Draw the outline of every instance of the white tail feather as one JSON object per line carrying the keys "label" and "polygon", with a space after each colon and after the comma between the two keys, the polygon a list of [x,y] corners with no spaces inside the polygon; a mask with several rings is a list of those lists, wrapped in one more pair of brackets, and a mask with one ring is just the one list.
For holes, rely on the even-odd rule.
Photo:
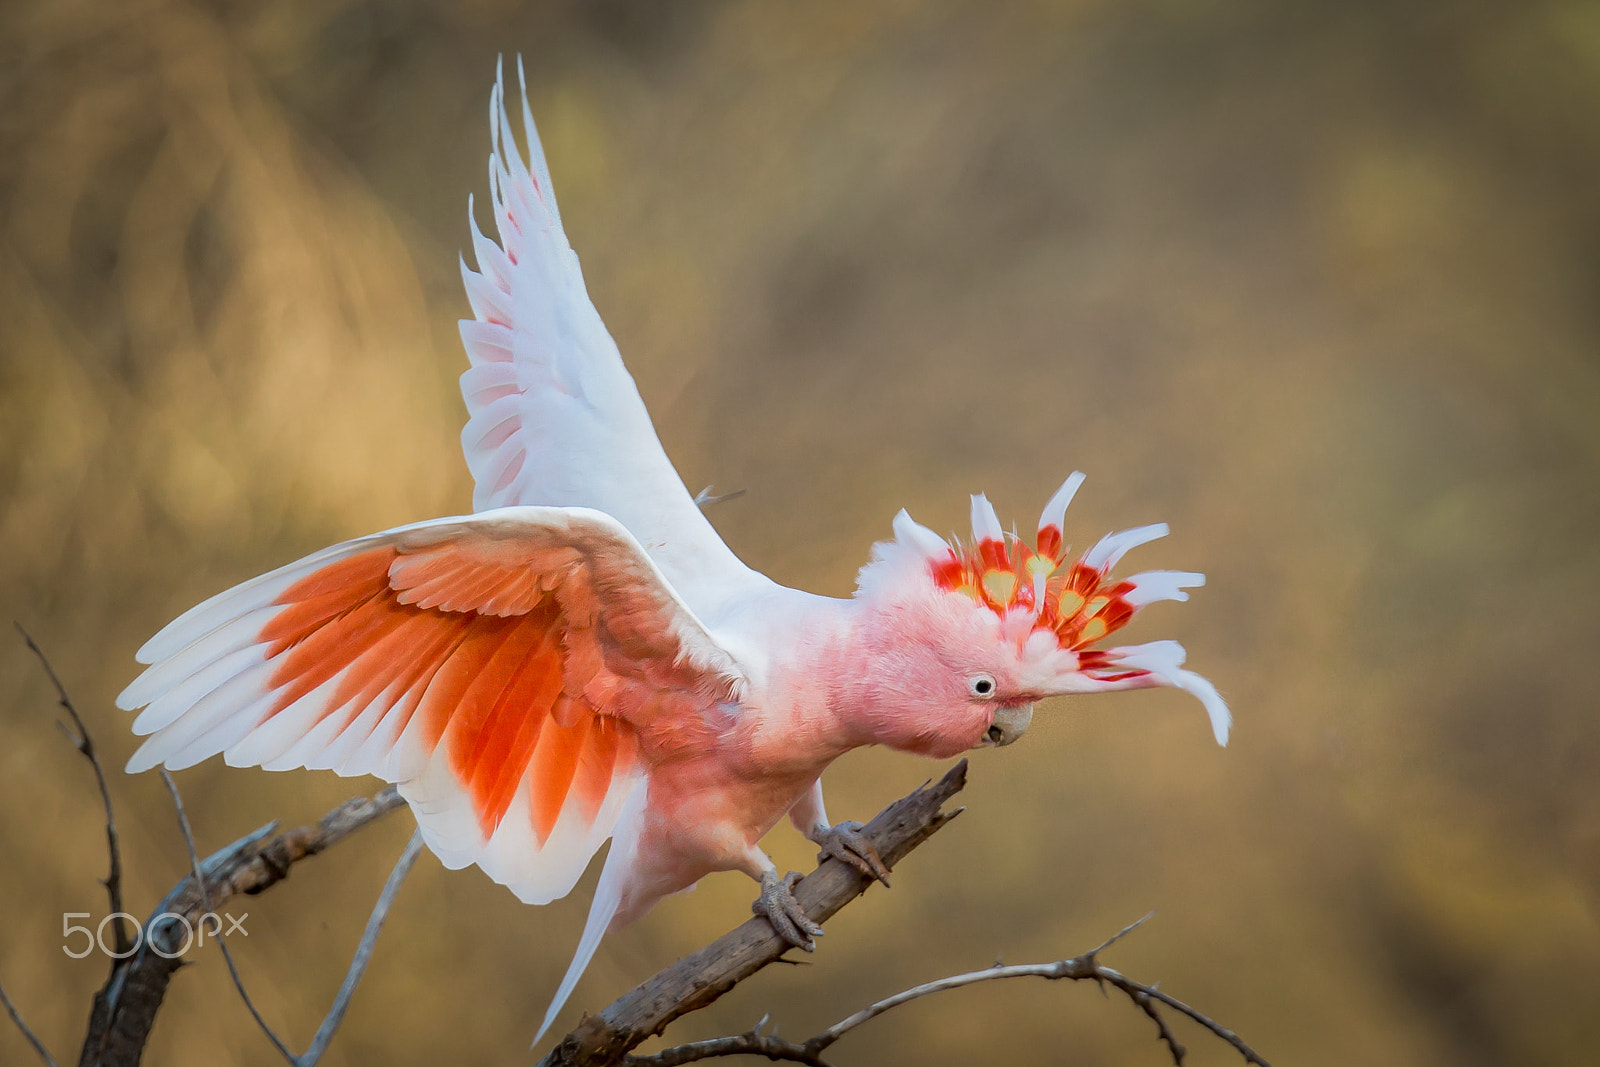
{"label": "white tail feather", "polygon": [[647,782],[642,778],[625,801],[582,935],[571,963],[549,1007],[533,1044],[537,1045],[571,995],[621,904],[624,886],[634,866],[647,789]]}

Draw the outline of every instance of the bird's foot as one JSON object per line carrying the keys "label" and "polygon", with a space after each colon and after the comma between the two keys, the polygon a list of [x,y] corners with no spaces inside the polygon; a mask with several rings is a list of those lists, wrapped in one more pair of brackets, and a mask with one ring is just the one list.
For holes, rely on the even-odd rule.
{"label": "bird's foot", "polygon": [[793,888],[804,876],[793,871],[780,878],[775,869],[766,872],[762,877],[760,898],[752,904],[752,912],[765,916],[779,936],[794,946],[808,952],[815,951],[815,937],[823,935],[823,928],[808,918],[793,893]]}
{"label": "bird's foot", "polygon": [[831,856],[849,865],[867,877],[878,880],[888,888],[890,884],[887,870],[875,848],[861,831],[862,823],[847,821],[815,832],[810,839],[821,847],[818,857],[819,862]]}

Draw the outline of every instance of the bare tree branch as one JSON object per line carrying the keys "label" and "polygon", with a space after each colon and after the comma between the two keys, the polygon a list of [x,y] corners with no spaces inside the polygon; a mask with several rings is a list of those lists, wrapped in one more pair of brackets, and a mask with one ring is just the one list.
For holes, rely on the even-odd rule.
{"label": "bare tree branch", "polygon": [[[609,1067],[623,1062],[632,1048],[661,1031],[675,1018],[710,1004],[738,983],[781,957],[790,945],[776,934],[765,917],[751,919],[709,945],[668,967],[609,1005],[597,1016],[587,1016],[541,1062],[541,1067]],[[964,786],[967,764],[963,759],[939,780],[891,804],[861,830],[890,868],[963,810],[941,811],[941,806]],[[866,890],[871,880],[849,865],[829,857],[795,887],[795,895],[809,917],[822,923]]]}
{"label": "bare tree branch", "polygon": [[[318,823],[272,836],[276,824],[268,824],[200,861],[201,883],[192,873],[179,882],[151,913],[151,921],[171,912],[192,925],[211,908],[237,895],[260,893],[288,876],[293,864],[324,851],[347,836],[405,803],[392,786],[369,798],[354,798],[329,811]],[[181,965],[182,924],[176,921],[160,922],[147,922],[145,943],[117,969],[97,996],[80,1059],[80,1067],[119,1067],[138,1063],[171,977]]]}
{"label": "bare tree branch", "polygon": [[[420,830],[414,833],[389,876],[369,918],[349,968],[333,1003],[305,1053],[296,1056],[271,1028],[254,1004],[247,991],[225,940],[219,939],[218,943],[235,987],[250,1013],[269,1040],[293,1067],[313,1067],[322,1056],[341,1022],[369,961],[377,938],[400,886],[416,861],[422,847]],[[161,775],[171,795],[190,859],[194,883],[200,887],[200,893],[208,914],[212,910],[206,883],[197,855],[191,826],[177,785],[169,773],[162,768]]]}
{"label": "bare tree branch", "polygon": [[1160,1013],[1151,997],[1141,991],[1129,991],[1124,989],[1137,1006],[1149,1017],[1156,1026],[1158,1039],[1167,1045],[1172,1057],[1175,1067],[1183,1067],[1187,1050],[1180,1044],[1167,1024],[1164,1016]]}
{"label": "bare tree branch", "polygon": [[91,763],[104,807],[109,858],[109,873],[103,884],[108,894],[116,954],[120,958],[131,949],[132,943],[126,926],[121,889],[122,871],[119,840],[106,776],[91,737],[75,706],[42,650],[18,621],[14,625],[30,650],[34,653],[57,692],[59,705],[69,714],[76,728],[75,734],[57,721],[74,745]]}
{"label": "bare tree branch", "polygon": [[1266,1061],[1231,1030],[1219,1024],[1199,1011],[1159,990],[1156,986],[1139,983],[1111,969],[1096,964],[1096,978],[1114,986],[1126,994],[1143,1008],[1144,1004],[1141,997],[1156,1001],[1184,1015],[1233,1047],[1247,1063],[1262,1067],[1271,1067]]}
{"label": "bare tree branch", "polygon": [[771,1059],[827,1067],[821,1054],[847,1032],[897,1006],[928,995],[997,979],[1031,977],[1051,979],[1089,980],[1113,986],[1127,995],[1157,1025],[1157,1038],[1166,1044],[1175,1065],[1182,1067],[1186,1054],[1157,1007],[1157,1002],[1178,1011],[1234,1047],[1249,1065],[1271,1067],[1264,1059],[1229,1030],[1180,1001],[1099,964],[1097,955],[1149,919],[1148,914],[1086,954],[1049,963],[1005,966],[998,963],[987,969],[951,976],[908,989],[870,1005],[803,1042],[791,1042],[760,1032],[766,1019],[746,1033],[675,1046],[649,1056],[629,1056],[623,1061],[630,1067],[670,1067],[711,1058],[738,1055],[760,1055]]}
{"label": "bare tree branch", "polygon": [[630,1067],[671,1067],[703,1060],[728,1056],[764,1056],[770,1060],[805,1064],[811,1067],[832,1067],[820,1054],[809,1050],[806,1045],[793,1043],[779,1038],[774,1034],[761,1034],[759,1025],[746,1033],[678,1045],[649,1056],[628,1056],[623,1062]]}

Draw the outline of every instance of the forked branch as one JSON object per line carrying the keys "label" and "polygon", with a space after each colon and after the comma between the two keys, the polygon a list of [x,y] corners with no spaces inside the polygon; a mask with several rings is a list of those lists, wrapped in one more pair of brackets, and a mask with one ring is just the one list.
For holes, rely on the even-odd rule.
{"label": "forked branch", "polygon": [[765,1017],[746,1033],[678,1045],[648,1056],[628,1056],[623,1062],[630,1067],[669,1067],[723,1056],[758,1055],[774,1060],[830,1067],[821,1055],[847,1032],[895,1007],[924,996],[992,980],[1033,976],[1053,980],[1090,980],[1113,987],[1124,993],[1156,1024],[1158,1039],[1165,1043],[1175,1066],[1182,1067],[1187,1053],[1169,1027],[1158,1005],[1163,1005],[1182,1014],[1232,1046],[1248,1064],[1264,1067],[1271,1065],[1231,1031],[1195,1009],[1149,985],[1137,982],[1098,962],[1098,955],[1152,917],[1147,914],[1086,954],[1049,963],[1006,966],[998,963],[989,968],[952,976],[910,988],[862,1009],[803,1042],[792,1042],[761,1032],[767,1021]]}

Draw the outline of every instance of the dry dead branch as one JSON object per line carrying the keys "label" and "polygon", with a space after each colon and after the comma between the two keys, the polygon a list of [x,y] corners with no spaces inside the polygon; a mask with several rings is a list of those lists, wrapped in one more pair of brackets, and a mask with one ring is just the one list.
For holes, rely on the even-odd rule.
{"label": "dry dead branch", "polygon": [[764,1017],[749,1032],[675,1046],[647,1056],[627,1056],[622,1062],[631,1067],[670,1067],[717,1057],[758,1054],[774,1061],[796,1062],[817,1067],[830,1067],[821,1054],[849,1031],[895,1007],[921,997],[992,980],[1021,977],[1035,977],[1053,980],[1089,980],[1113,987],[1126,994],[1156,1025],[1158,1039],[1165,1043],[1175,1065],[1183,1067],[1187,1050],[1178,1042],[1158,1007],[1162,1004],[1182,1014],[1234,1047],[1248,1064],[1264,1067],[1271,1065],[1231,1031],[1195,1009],[1149,985],[1137,982],[1098,962],[1098,955],[1152,917],[1147,914],[1086,954],[1049,963],[1006,966],[999,963],[985,969],[951,976],[914,987],[872,1004],[802,1042],[790,1042],[761,1032],[769,1017]]}

